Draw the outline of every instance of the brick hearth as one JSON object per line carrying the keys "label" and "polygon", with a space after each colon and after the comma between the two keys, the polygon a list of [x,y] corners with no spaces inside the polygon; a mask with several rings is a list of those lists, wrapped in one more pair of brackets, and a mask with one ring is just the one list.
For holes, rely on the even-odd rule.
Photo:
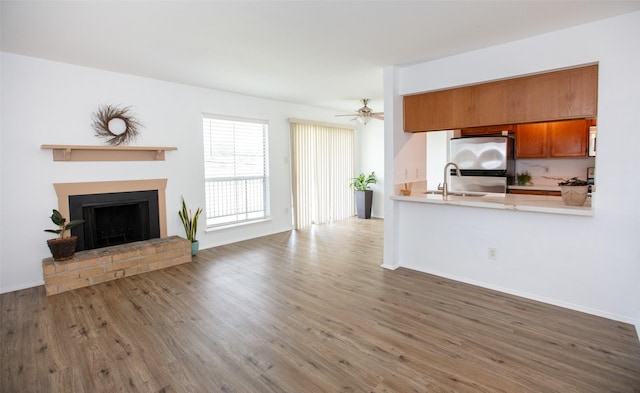
{"label": "brick hearth", "polygon": [[47,296],[116,279],[141,273],[160,269],[192,261],[191,252],[191,241],[177,236],[167,238],[156,239],[79,252],[75,254],[72,260],[61,262],[55,262],[52,257],[43,259],[43,270],[46,292]]}

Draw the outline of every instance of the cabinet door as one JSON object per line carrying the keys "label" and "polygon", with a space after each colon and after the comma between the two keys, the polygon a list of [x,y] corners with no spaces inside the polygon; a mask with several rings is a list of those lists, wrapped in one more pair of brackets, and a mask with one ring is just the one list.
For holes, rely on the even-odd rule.
{"label": "cabinet door", "polygon": [[505,81],[508,85],[507,104],[509,108],[509,115],[508,122],[524,123],[557,120],[597,117],[597,93],[598,65],[583,67],[534,75]]}
{"label": "cabinet door", "polygon": [[427,94],[420,94],[403,97],[403,106],[404,128],[404,132],[416,132],[432,130],[444,130],[449,129],[454,122],[453,102],[454,90],[445,90]]}
{"label": "cabinet door", "polygon": [[586,157],[588,152],[588,125],[587,120],[573,120],[569,121],[551,122],[548,129],[549,135],[549,157]]}
{"label": "cabinet door", "polygon": [[548,155],[548,140],[547,123],[533,123],[529,124],[521,124],[516,126],[516,158],[546,158]]}

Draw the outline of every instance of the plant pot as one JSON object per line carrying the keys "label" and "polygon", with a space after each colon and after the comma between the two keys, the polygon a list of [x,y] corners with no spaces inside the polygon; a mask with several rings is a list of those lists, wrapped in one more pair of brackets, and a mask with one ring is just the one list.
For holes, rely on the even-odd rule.
{"label": "plant pot", "polygon": [[73,236],[65,238],[58,238],[46,240],[54,260],[55,261],[64,261],[72,259],[75,253],[76,246],[77,240],[77,236]]}
{"label": "plant pot", "polygon": [[588,193],[589,185],[584,186],[560,186],[561,193],[563,200],[566,205],[575,206],[581,206],[585,203]]}
{"label": "plant pot", "polygon": [[355,191],[356,196],[356,200],[357,216],[360,218],[367,219],[371,218],[372,202],[373,190],[366,190],[362,191]]}
{"label": "plant pot", "polygon": [[197,240],[193,241],[192,240],[191,247],[191,255],[194,256],[198,253],[199,249],[199,241]]}

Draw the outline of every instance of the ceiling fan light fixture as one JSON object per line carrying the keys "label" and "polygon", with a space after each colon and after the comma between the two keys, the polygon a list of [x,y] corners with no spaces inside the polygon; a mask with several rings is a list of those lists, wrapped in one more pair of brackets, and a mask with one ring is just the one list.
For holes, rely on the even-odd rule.
{"label": "ceiling fan light fixture", "polygon": [[[364,125],[365,125],[373,118],[380,120],[384,120],[384,116],[383,112],[374,112],[367,106],[369,99],[362,99],[361,101],[364,106],[354,112],[356,113],[353,119]],[[353,116],[348,114],[341,114],[335,116]]]}

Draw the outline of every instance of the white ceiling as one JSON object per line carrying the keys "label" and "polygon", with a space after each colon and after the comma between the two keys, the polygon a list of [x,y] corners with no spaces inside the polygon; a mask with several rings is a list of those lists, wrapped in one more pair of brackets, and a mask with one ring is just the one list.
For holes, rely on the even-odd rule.
{"label": "white ceiling", "polygon": [[383,106],[382,66],[429,60],[507,42],[625,13],[640,10],[640,1],[315,1],[96,1],[1,1],[1,47],[2,51],[209,88],[344,111],[360,108],[359,98],[371,98],[370,107],[376,112]]}

